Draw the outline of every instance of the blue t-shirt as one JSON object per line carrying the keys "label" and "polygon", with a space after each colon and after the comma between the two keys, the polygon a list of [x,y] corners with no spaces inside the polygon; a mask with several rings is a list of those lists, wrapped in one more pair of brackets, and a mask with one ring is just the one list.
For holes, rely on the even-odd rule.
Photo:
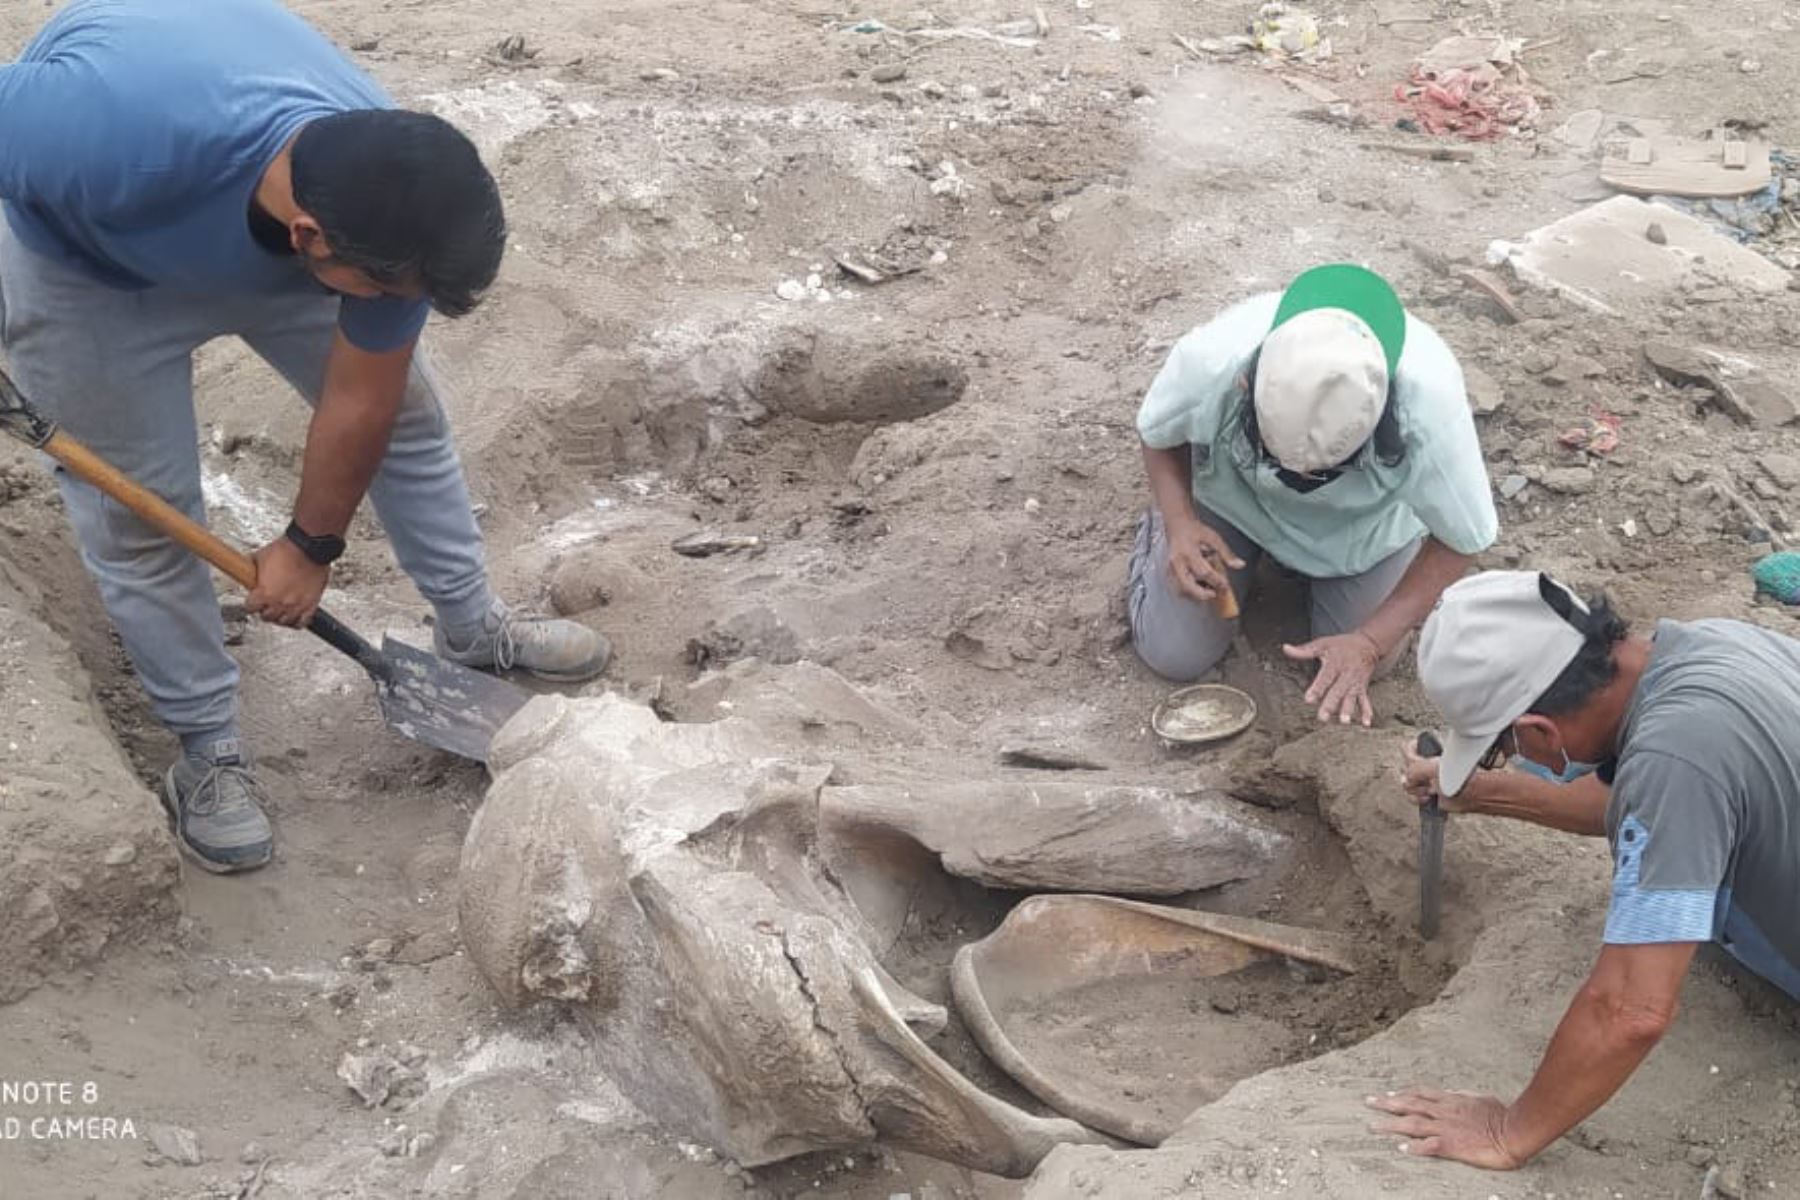
{"label": "blue t-shirt", "polygon": [[[318,33],[274,0],[76,0],[60,10],[14,64],[0,66],[0,190],[8,222],[26,247],[120,289],[164,288],[203,294],[270,292],[292,287],[306,272],[298,258],[270,253],[254,240],[247,216],[265,169],[306,122],[342,111],[393,107],[385,92]],[[429,312],[423,299],[343,297],[339,325],[349,342],[371,353],[396,349],[415,340]]]}

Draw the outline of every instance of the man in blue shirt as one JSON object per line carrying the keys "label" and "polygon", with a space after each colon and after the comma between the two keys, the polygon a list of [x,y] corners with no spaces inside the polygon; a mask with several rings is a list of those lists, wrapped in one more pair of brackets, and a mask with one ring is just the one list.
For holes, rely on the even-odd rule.
{"label": "man in blue shirt", "polygon": [[[23,390],[76,437],[198,521],[205,518],[190,371],[193,351],[217,336],[239,335],[314,405],[290,528],[255,554],[260,578],[247,604],[266,621],[304,627],[318,606],[351,518],[367,493],[402,565],[437,612],[437,651],[458,662],[575,681],[600,673],[610,657],[605,639],[578,624],[517,616],[491,593],[479,534],[432,370],[414,351],[430,309],[455,318],[473,309],[498,272],[506,231],[499,191],[469,140],[438,117],[403,111],[317,32],[272,0],[77,0],[62,9],[0,78],[0,343]],[[273,840],[237,719],[237,668],[225,649],[219,609],[206,566],[90,487],[58,471],[58,482],[88,566],[158,715],[184,745],[162,788],[182,845],[203,868],[227,873],[268,862]]]}

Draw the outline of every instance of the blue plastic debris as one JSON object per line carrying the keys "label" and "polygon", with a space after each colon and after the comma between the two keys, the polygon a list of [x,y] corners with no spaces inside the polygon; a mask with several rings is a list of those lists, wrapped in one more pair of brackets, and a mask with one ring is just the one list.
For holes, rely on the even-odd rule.
{"label": "blue plastic debris", "polygon": [[1800,551],[1781,551],[1764,556],[1751,569],[1757,592],[1770,595],[1785,604],[1800,604]]}

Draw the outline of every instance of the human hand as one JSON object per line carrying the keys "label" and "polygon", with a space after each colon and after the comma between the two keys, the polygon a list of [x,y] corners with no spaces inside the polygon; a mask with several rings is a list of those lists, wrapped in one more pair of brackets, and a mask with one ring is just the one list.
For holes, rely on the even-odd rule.
{"label": "human hand", "polygon": [[1245,566],[1217,531],[1195,517],[1166,525],[1169,553],[1169,569],[1179,592],[1195,601],[1210,602],[1230,587],[1224,568],[1235,570]]}
{"label": "human hand", "polygon": [[246,609],[266,622],[297,628],[306,628],[317,610],[331,574],[330,567],[316,564],[284,536],[255,551],[253,558],[258,568],[257,585],[246,598]]}
{"label": "human hand", "polygon": [[1322,723],[1334,718],[1346,724],[1357,716],[1365,727],[1372,725],[1373,711],[1368,696],[1368,688],[1382,655],[1373,638],[1360,631],[1318,638],[1300,645],[1284,645],[1283,650],[1291,660],[1318,661],[1320,665],[1314,681],[1305,694],[1306,703],[1319,703],[1318,718]]}
{"label": "human hand", "polygon": [[1516,1152],[1508,1145],[1507,1128],[1508,1107],[1496,1097],[1468,1092],[1445,1092],[1427,1088],[1412,1088],[1402,1092],[1366,1098],[1367,1106],[1397,1118],[1370,1125],[1371,1132],[1400,1135],[1408,1139],[1399,1148],[1408,1155],[1447,1159],[1490,1170],[1513,1170],[1523,1165],[1531,1156]]}
{"label": "human hand", "polygon": [[1437,797],[1441,810],[1450,813],[1464,813],[1476,811],[1479,781],[1486,773],[1478,770],[1472,774],[1456,797],[1442,795],[1439,774],[1440,758],[1420,756],[1416,750],[1413,742],[1410,738],[1403,747],[1404,762],[1400,772],[1402,786],[1411,798],[1422,807]]}

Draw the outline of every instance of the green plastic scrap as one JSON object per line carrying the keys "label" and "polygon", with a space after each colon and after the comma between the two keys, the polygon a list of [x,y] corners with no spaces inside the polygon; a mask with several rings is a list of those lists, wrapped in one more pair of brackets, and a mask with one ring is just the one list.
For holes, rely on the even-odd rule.
{"label": "green plastic scrap", "polygon": [[1757,592],[1770,595],[1785,604],[1800,604],[1800,551],[1781,551],[1764,556],[1751,569]]}

